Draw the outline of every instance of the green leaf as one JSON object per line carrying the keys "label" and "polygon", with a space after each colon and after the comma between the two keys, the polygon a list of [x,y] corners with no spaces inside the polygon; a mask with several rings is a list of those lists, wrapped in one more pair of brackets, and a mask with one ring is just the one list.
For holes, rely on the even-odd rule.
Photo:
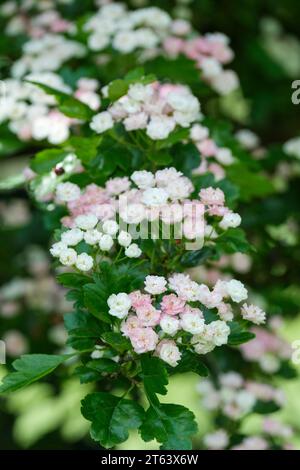
{"label": "green leaf", "polygon": [[75,288],[79,288],[83,286],[85,284],[90,282],[90,277],[86,275],[79,273],[63,273],[57,275],[57,279],[59,283],[63,285],[65,287]]}
{"label": "green leaf", "polygon": [[228,338],[228,345],[235,346],[242,344],[249,341],[254,338],[255,338],[255,334],[244,329],[242,325],[237,322],[233,321],[228,323],[228,324],[230,328],[230,334]]}
{"label": "green leaf", "polygon": [[83,287],[84,295],[84,302],[85,306],[94,316],[107,323],[111,323],[113,318],[109,315],[108,310],[107,300],[108,296],[106,291],[100,283],[97,284],[87,284]]}
{"label": "green leaf", "polygon": [[146,393],[150,401],[157,401],[156,394],[166,395],[167,391],[166,385],[168,384],[168,375],[166,367],[162,360],[156,357],[144,355],[141,355],[141,363],[142,371],[140,375],[143,380]]}
{"label": "green leaf", "polygon": [[167,138],[162,140],[158,141],[157,146],[158,149],[162,149],[173,146],[175,143],[180,142],[188,138],[189,134],[189,129],[185,128],[178,128],[171,132]]}
{"label": "green leaf", "polygon": [[172,374],[177,373],[194,372],[200,376],[205,377],[209,375],[209,371],[205,364],[201,361],[200,356],[190,351],[184,350],[182,353],[181,359],[177,366],[169,368],[169,373]]}
{"label": "green leaf", "polygon": [[273,193],[274,191],[273,185],[269,179],[261,173],[256,173],[251,171],[243,164],[235,164],[237,165],[232,165],[226,168],[227,177],[237,186],[239,187],[240,192],[240,196],[243,201],[248,201],[254,198],[260,197],[265,197],[268,195]]}
{"label": "green leaf", "polygon": [[280,407],[276,402],[272,401],[267,401],[257,400],[253,409],[254,414],[255,413],[262,414],[269,414],[277,411],[280,410]]}
{"label": "green leaf", "polygon": [[57,101],[59,110],[64,114],[69,117],[86,121],[90,120],[93,117],[94,113],[90,107],[84,103],[72,96],[66,93],[53,88],[47,85],[38,82],[32,81],[28,82],[37,86],[50,95],[55,97]]}
{"label": "green leaf", "polygon": [[24,185],[26,181],[24,175],[21,173],[16,175],[12,175],[2,180],[0,180],[0,191],[9,191],[9,190],[17,188]]}
{"label": "green leaf", "polygon": [[102,334],[101,338],[107,343],[114,349],[120,353],[122,353],[128,350],[130,350],[131,346],[131,345],[128,339],[123,336],[120,333],[114,332],[109,331]]}
{"label": "green leaf", "polygon": [[69,152],[65,151],[61,149],[47,149],[37,153],[32,161],[31,160],[30,166],[32,170],[39,174],[49,173],[53,168],[67,156]]}
{"label": "green leaf", "polygon": [[89,163],[92,159],[96,157],[97,153],[98,146],[101,144],[102,136],[81,137],[77,136],[72,136],[65,144],[64,148],[68,148],[69,152],[74,152],[79,159],[85,164]]}
{"label": "green leaf", "polygon": [[148,441],[155,439],[162,444],[161,449],[168,450],[188,450],[192,449],[192,445],[191,436],[197,432],[197,426],[194,415],[192,412],[183,406],[172,404],[163,404],[158,407],[160,408],[150,406],[146,413],[146,417],[140,429],[143,440]]}
{"label": "green leaf", "polygon": [[160,166],[164,166],[170,164],[172,161],[172,156],[165,151],[154,151],[152,154],[152,152],[147,154],[148,159],[153,162],[157,165]]}
{"label": "green leaf", "polygon": [[94,359],[90,361],[85,364],[86,367],[94,370],[101,374],[104,373],[111,373],[115,372],[119,370],[119,364],[111,359],[107,358],[102,358],[98,359]]}
{"label": "green leaf", "polygon": [[127,440],[129,436],[129,429],[139,428],[143,421],[144,417],[144,410],[139,404],[133,401],[102,392],[98,392],[87,395],[83,400],[81,410],[84,417],[91,422],[91,436],[94,440],[99,442],[104,448],[110,448]]}
{"label": "green leaf", "polygon": [[237,252],[246,253],[253,249],[246,239],[245,233],[243,229],[237,228],[229,228],[221,237],[216,240],[219,248],[227,253],[233,253]]}
{"label": "green leaf", "polygon": [[209,259],[214,257],[216,253],[216,252],[215,248],[209,247],[203,247],[202,249],[193,251],[188,251],[181,256],[180,262],[183,266],[188,267],[194,267],[200,265],[204,263]]}
{"label": "green leaf", "polygon": [[77,312],[66,314],[64,317],[64,323],[69,335],[67,342],[68,345],[79,351],[88,349],[92,349],[95,345],[96,341],[100,339],[100,335],[102,334],[105,329],[105,324],[100,322],[90,314],[87,312],[79,311],[75,311]]}
{"label": "green leaf", "polygon": [[124,80],[120,79],[116,79],[109,84],[108,89],[108,94],[109,98],[112,102],[117,100],[127,93],[129,87],[128,83]]}
{"label": "green leaf", "polygon": [[67,355],[62,355],[31,354],[27,355],[24,355],[20,358],[14,361],[12,365],[16,371],[11,373],[4,377],[3,381],[0,387],[0,393],[7,393],[15,391],[32,383],[49,374],[70,357]]}

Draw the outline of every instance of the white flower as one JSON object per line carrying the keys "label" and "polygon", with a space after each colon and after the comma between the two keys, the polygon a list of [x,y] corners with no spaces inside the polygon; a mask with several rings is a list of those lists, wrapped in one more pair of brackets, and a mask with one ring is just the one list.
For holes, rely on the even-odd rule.
{"label": "white flower", "polygon": [[93,258],[86,253],[82,253],[78,255],[76,262],[76,266],[79,270],[84,271],[89,271],[93,266]]}
{"label": "white flower", "polygon": [[197,313],[184,313],[181,317],[181,322],[180,320],[181,327],[183,330],[188,332],[194,335],[202,333],[204,329],[204,319],[200,317]]}
{"label": "white flower", "polygon": [[164,332],[169,335],[173,336],[178,331],[180,324],[179,320],[175,317],[168,315],[163,315],[163,316],[160,321],[160,326],[163,331]]}
{"label": "white flower", "polygon": [[123,246],[124,247],[128,247],[131,243],[132,239],[131,235],[127,232],[123,231],[121,231],[118,236],[118,241],[119,245]]}
{"label": "white flower", "polygon": [[201,67],[203,74],[205,78],[212,78],[217,76],[222,72],[222,68],[220,64],[215,58],[209,57],[210,58],[206,58],[201,61]]}
{"label": "white flower", "polygon": [[75,184],[68,182],[64,183],[59,183],[56,189],[56,194],[57,198],[61,201],[68,202],[73,201],[79,198],[80,196],[80,187]]}
{"label": "white flower", "polygon": [[109,129],[113,127],[114,125],[113,119],[111,115],[108,111],[104,111],[94,116],[90,124],[91,129],[95,131],[97,133],[102,133]]}
{"label": "white flower", "polygon": [[145,206],[142,204],[128,204],[121,208],[120,212],[119,212],[121,217],[126,223],[131,224],[137,224],[139,223],[146,218],[146,213]]}
{"label": "white flower", "polygon": [[205,139],[209,136],[209,129],[206,127],[199,124],[194,124],[191,129],[190,132],[190,136],[192,140],[197,141],[201,141]]}
{"label": "white flower", "polygon": [[221,374],[220,377],[220,383],[223,387],[234,388],[241,388],[243,385],[243,378],[239,373],[235,372],[226,372],[228,373]]}
{"label": "white flower", "polygon": [[102,234],[96,229],[88,229],[84,234],[84,239],[86,243],[90,245],[94,245],[98,243],[100,241]]}
{"label": "white flower", "polygon": [[88,45],[91,50],[101,50],[108,46],[109,44],[109,39],[110,39],[108,35],[101,32],[101,31],[97,31],[91,35],[88,39]]}
{"label": "white flower", "polygon": [[165,278],[162,276],[156,276],[148,275],[145,279],[145,291],[151,294],[156,295],[160,294],[166,291],[166,286],[167,282]]}
{"label": "white flower", "polygon": [[229,212],[225,214],[219,224],[220,227],[224,230],[226,230],[231,227],[234,228],[238,227],[241,223],[241,218],[239,214],[231,212]]}
{"label": "white flower", "polygon": [[230,296],[233,301],[238,303],[242,301],[242,300],[246,300],[248,296],[248,291],[240,281],[233,279],[226,283],[226,290],[228,295]]}
{"label": "white flower", "polygon": [[163,187],[167,186],[171,183],[177,182],[179,178],[184,175],[179,171],[178,171],[173,167],[169,167],[171,168],[166,168],[162,170],[158,170],[155,174],[155,181],[158,187]]}
{"label": "white flower", "polygon": [[141,256],[142,252],[138,245],[134,243],[127,247],[125,251],[125,255],[130,258],[137,258]]}
{"label": "white flower", "polygon": [[113,48],[123,53],[129,53],[133,51],[137,46],[137,37],[134,31],[119,31],[121,32],[117,33],[113,40]]}
{"label": "white flower", "polygon": [[67,245],[61,241],[59,242],[54,243],[50,249],[50,252],[52,256],[56,257],[60,257],[61,254],[67,249]]}
{"label": "white flower", "polygon": [[[246,148],[248,150],[254,150],[259,144],[259,139],[257,135],[255,133],[248,129],[240,129],[240,130],[236,132],[235,136],[242,146]],[[299,142],[300,144],[300,139]],[[300,157],[300,152],[299,155]]]}
{"label": "white flower", "polygon": [[78,228],[85,230],[89,230],[94,228],[98,222],[98,218],[93,214],[89,214],[87,215],[80,215],[75,218],[75,223]]}
{"label": "white flower", "polygon": [[64,265],[67,266],[71,266],[75,264],[77,259],[77,254],[75,250],[71,248],[67,248],[66,250],[62,252],[59,258],[60,262]]}
{"label": "white flower", "polygon": [[250,321],[258,325],[265,323],[266,319],[266,314],[262,309],[257,306],[253,305],[247,305],[246,303],[242,305],[241,311],[242,317],[246,320]]}
{"label": "white flower", "polygon": [[206,447],[212,450],[219,450],[223,449],[228,446],[229,442],[229,438],[227,433],[224,429],[220,429],[215,432],[210,434],[208,434],[203,437],[203,441]]}
{"label": "white flower", "polygon": [[223,147],[225,148],[220,148],[218,149],[216,154],[216,158],[219,162],[220,163],[224,165],[231,165],[234,161],[234,159],[232,154],[231,149]]}
{"label": "white flower", "polygon": [[102,228],[104,233],[105,233],[112,236],[116,235],[117,231],[118,233],[119,226],[117,222],[113,220],[106,220],[103,224]]}
{"label": "white flower", "polygon": [[99,246],[102,251],[109,251],[112,247],[114,243],[113,239],[110,235],[106,234],[103,234],[99,242]]}
{"label": "white flower", "polygon": [[167,138],[171,132],[175,129],[176,123],[174,119],[170,117],[161,115],[159,116],[152,116],[147,128],[146,132],[149,137],[154,140],[161,140]]}
{"label": "white flower", "polygon": [[253,394],[246,390],[240,390],[236,395],[235,400],[242,413],[248,413],[252,409],[255,404],[256,400],[255,396]]}
{"label": "white flower", "polygon": [[279,358],[275,357],[274,355],[268,354],[263,354],[259,359],[258,361],[261,368],[264,372],[272,374],[278,371],[280,367],[280,362]]}
{"label": "white flower", "polygon": [[140,129],[145,129],[147,124],[148,118],[147,114],[144,112],[138,112],[136,113],[131,115],[124,119],[123,123],[126,130],[129,131]]}
{"label": "white flower", "polygon": [[210,352],[215,348],[215,344],[211,341],[208,340],[200,335],[196,335],[192,337],[191,341],[194,346],[194,349],[196,353],[200,355],[204,355]]}
{"label": "white flower", "polygon": [[296,137],[287,141],[283,146],[283,151],[289,155],[297,157],[295,158],[300,158],[300,137]]}
{"label": "white flower", "polygon": [[144,170],[140,171],[135,171],[131,176],[132,181],[137,185],[139,189],[145,189],[150,188],[154,186],[154,176],[151,172]]}
{"label": "white flower", "polygon": [[181,354],[178,347],[176,345],[174,341],[170,340],[171,341],[166,341],[162,344],[158,346],[160,359],[167,363],[172,367],[176,367],[181,358]]}
{"label": "white flower", "polygon": [[216,346],[220,346],[227,343],[229,334],[230,334],[230,329],[226,322],[220,320],[216,320],[207,325],[206,326],[206,332],[207,336]]}
{"label": "white flower", "polygon": [[66,245],[71,246],[77,245],[83,238],[83,233],[80,229],[76,228],[74,228],[62,233],[61,237],[61,241]]}
{"label": "white flower", "polygon": [[153,94],[153,89],[152,85],[144,85],[140,83],[137,83],[129,85],[128,96],[134,100],[143,102],[149,99]]}
{"label": "white flower", "polygon": [[214,89],[222,95],[226,95],[233,91],[234,90],[239,86],[239,80],[237,75],[234,71],[230,70],[224,70],[216,76],[212,77],[212,79],[211,84]]}
{"label": "white flower", "polygon": [[109,307],[109,311],[110,315],[114,316],[121,319],[128,315],[128,311],[130,310],[131,306],[131,301],[129,296],[125,293],[120,293],[116,294],[113,294],[108,298],[107,303]]}
{"label": "white flower", "polygon": [[150,206],[159,206],[163,205],[167,202],[168,198],[168,193],[162,188],[147,188],[143,193],[142,197],[142,201],[145,205]]}

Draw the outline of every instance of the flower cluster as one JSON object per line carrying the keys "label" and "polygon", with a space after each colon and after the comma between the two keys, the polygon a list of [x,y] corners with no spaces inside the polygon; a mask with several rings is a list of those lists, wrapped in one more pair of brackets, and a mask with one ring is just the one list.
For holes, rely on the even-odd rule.
{"label": "flower cluster", "polygon": [[209,171],[214,175],[217,182],[225,177],[224,165],[225,167],[234,163],[234,157],[230,149],[226,147],[219,147],[210,136],[210,132],[208,128],[200,123],[195,123],[190,130],[190,138],[195,144],[201,155],[201,163],[198,168],[193,169],[193,174],[200,175],[207,173]]}
{"label": "flower cluster", "polygon": [[219,375],[218,379],[219,383],[217,388],[211,380],[207,379],[203,380],[199,383],[197,388],[202,397],[201,403],[205,409],[212,411],[218,411],[232,420],[239,420],[252,411],[258,401],[267,402],[273,402],[280,407],[284,405],[285,401],[283,393],[281,390],[274,388],[270,385],[246,380],[239,374],[235,372],[230,372]]}
{"label": "flower cluster", "polygon": [[228,37],[220,33],[207,34],[202,36],[192,31],[192,26],[188,21],[180,19],[173,20],[166,12],[156,7],[149,7],[138,9],[134,11],[128,11],[123,3],[102,5],[98,12],[89,18],[84,25],[84,29],[88,34],[88,46],[93,52],[105,51],[110,47],[122,54],[137,53],[140,60],[144,61],[163,54],[170,58],[174,58],[181,54],[196,62],[197,67],[201,72],[201,76],[214,90],[223,95],[228,94],[239,85],[238,76],[231,70],[225,70],[224,65],[228,64],[233,58],[233,52],[230,48]]}
{"label": "flower cluster", "polygon": [[[114,245],[114,238],[117,238],[118,246],[125,248],[125,256],[132,258],[137,258],[143,253],[136,243],[132,243],[132,236],[126,231],[120,229],[118,223],[113,220],[106,220],[102,225],[101,230],[98,226],[98,218],[92,214],[87,215],[83,214],[75,217],[75,227],[71,229],[62,232],[60,240],[53,244],[50,251],[53,256],[59,258],[59,261],[65,266],[74,266],[81,271],[90,271],[93,267],[95,258],[102,252],[102,255],[110,251]],[[83,241],[90,247],[90,252],[93,256],[84,251],[80,250],[79,255],[75,248]]]}
{"label": "flower cluster", "polygon": [[182,37],[171,36],[165,39],[163,43],[163,49],[169,56],[174,57],[182,54],[196,62],[196,66],[201,72],[201,77],[217,92],[222,95],[228,94],[239,86],[239,81],[236,73],[232,70],[224,70],[223,66],[233,59],[233,52],[229,46],[229,41],[228,37],[220,33],[209,33],[203,36],[197,35],[195,37],[186,39]]}
{"label": "flower cluster", "polygon": [[[177,365],[181,357],[181,348],[186,347],[202,355],[212,351],[216,347],[227,343],[230,332],[230,328],[226,320],[233,320],[233,307],[230,302],[238,303],[247,297],[247,291],[241,283],[235,279],[221,285],[217,283],[212,292],[206,285],[193,282],[187,274],[175,273],[167,279],[162,276],[149,275],[145,278],[144,291],[135,291],[129,294],[123,293],[113,294],[108,298],[109,314],[123,320],[120,327],[124,336],[128,337],[135,352],[139,354],[151,351],[173,367]],[[217,309],[218,313],[217,319],[210,322],[205,319],[204,309]]]}
{"label": "flower cluster", "polygon": [[82,58],[85,54],[85,47],[81,44],[75,41],[66,38],[62,35],[50,33],[40,38],[33,38],[26,42],[23,47],[23,54],[21,58],[15,61],[11,69],[12,76],[15,78],[20,78],[29,73],[54,72],[58,70],[63,64],[73,58]]}
{"label": "flower cluster", "polygon": [[128,93],[112,104],[108,109],[94,116],[90,126],[96,133],[102,133],[113,127],[116,122],[122,122],[126,130],[129,131],[144,129],[148,137],[154,140],[159,140],[166,139],[176,126],[189,127],[191,123],[197,120],[200,114],[200,104],[197,98],[193,96],[188,87],[176,85],[163,85],[156,82],[153,84],[144,85],[141,83],[130,84]]}
{"label": "flower cluster", "polygon": [[[190,240],[201,239],[213,239],[217,237],[217,223],[221,232],[231,227],[237,227],[241,222],[241,218],[238,214],[231,211],[225,206],[225,197],[223,192],[219,189],[210,188],[202,189],[199,194],[199,199],[190,199],[194,189],[192,182],[180,172],[171,167],[153,173],[145,170],[136,171],[129,177],[118,177],[109,179],[103,188],[93,184],[87,185],[83,191],[76,184],[68,182],[56,184],[56,203],[61,204],[66,204],[70,214],[61,219],[65,226],[71,228],[75,227],[75,218],[80,215],[95,215],[101,222],[119,218],[122,226],[135,226],[142,223],[143,228],[142,232],[136,233],[134,238],[159,238],[160,234],[155,224],[149,227],[148,222],[162,221],[164,225],[164,238],[170,238],[172,234],[168,227],[173,224],[176,229],[174,237]],[[47,195],[46,191],[39,190],[47,200],[54,196],[52,191]],[[258,310],[250,310],[249,317],[258,318]],[[211,224],[212,220],[215,225],[215,230]],[[57,176],[54,181],[59,182]],[[244,306],[247,311],[250,307]]]}
{"label": "flower cluster", "polygon": [[[56,104],[55,99],[33,84],[13,78],[2,81],[5,93],[1,99],[2,103],[0,111],[0,123],[7,122],[10,131],[17,135],[20,140],[25,141],[32,139],[39,141],[43,140],[47,140],[54,145],[64,142],[70,136],[70,127],[79,121],[70,118],[58,111],[55,107]],[[83,78],[77,82],[77,87],[75,93],[76,98],[89,105],[92,109],[97,110],[100,106],[100,100],[95,91],[98,86],[98,81],[89,79]],[[36,73],[26,76],[27,80],[41,83],[66,93],[71,93],[70,87],[65,84],[60,76],[51,72],[45,72],[43,73]]]}
{"label": "flower cluster", "polygon": [[286,341],[282,339],[274,332],[261,328],[255,327],[251,329],[255,335],[254,339],[248,343],[241,345],[241,350],[245,360],[257,362],[262,370],[266,373],[271,374],[275,373],[280,369],[282,361],[285,361],[289,359],[291,355],[291,347]]}
{"label": "flower cluster", "polygon": [[291,427],[273,419],[267,418],[263,421],[261,434],[243,437],[241,438],[239,443],[232,446],[230,446],[230,436],[226,430],[221,428],[211,433],[206,434],[203,439],[203,442],[206,449],[211,450],[222,450],[228,448],[231,450],[270,450],[274,449],[289,450],[293,450],[294,446],[290,442],[290,440],[293,435],[293,431]]}

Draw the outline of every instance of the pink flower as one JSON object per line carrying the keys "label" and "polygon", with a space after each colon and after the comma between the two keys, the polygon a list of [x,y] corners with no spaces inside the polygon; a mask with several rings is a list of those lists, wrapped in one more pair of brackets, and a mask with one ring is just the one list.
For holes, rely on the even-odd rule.
{"label": "pink flower", "polygon": [[176,294],[171,294],[167,295],[164,295],[162,299],[161,305],[161,309],[164,314],[172,315],[176,315],[183,312],[183,310],[185,306],[185,301],[177,296]]}
{"label": "pink flower", "polygon": [[130,340],[135,352],[139,354],[142,354],[149,351],[154,351],[158,342],[159,338],[155,331],[152,328],[149,327],[145,328],[140,328],[134,329],[130,336]]}
{"label": "pink flower", "polygon": [[127,117],[124,121],[124,125],[126,130],[129,131],[146,128],[148,120],[148,115],[144,112],[138,112],[140,113],[133,114]]}
{"label": "pink flower", "polygon": [[141,291],[137,290],[129,294],[130,299],[131,301],[132,307],[136,309],[138,308],[145,307],[151,305],[151,296],[148,294],[143,294]]}
{"label": "pink flower", "polygon": [[184,46],[184,42],[182,39],[174,37],[169,37],[165,39],[163,43],[163,47],[166,53],[171,56],[175,57],[182,51]]}
{"label": "pink flower", "polygon": [[134,333],[135,330],[142,327],[141,323],[138,318],[139,317],[133,316],[129,316],[127,319],[122,322],[121,327],[120,329],[124,336],[129,337],[131,337]]}
{"label": "pink flower", "polygon": [[207,187],[209,188],[204,188],[199,192],[199,196],[202,203],[209,206],[211,205],[214,206],[223,206],[225,202],[225,196],[222,190],[218,188],[215,189],[211,187]]}
{"label": "pink flower", "polygon": [[205,157],[215,156],[217,153],[218,148],[217,147],[215,143],[212,139],[206,139],[197,143],[196,145],[200,153]]}
{"label": "pink flower", "polygon": [[128,178],[129,177],[115,177],[117,178],[112,178],[107,181],[105,186],[108,193],[108,194],[113,195],[117,195],[123,192],[128,190],[130,186],[130,182]]}
{"label": "pink flower", "polygon": [[160,311],[155,309],[151,304],[149,304],[140,307],[136,309],[136,312],[139,319],[142,325],[146,327],[150,326],[154,326],[158,324],[160,320],[161,313]]}

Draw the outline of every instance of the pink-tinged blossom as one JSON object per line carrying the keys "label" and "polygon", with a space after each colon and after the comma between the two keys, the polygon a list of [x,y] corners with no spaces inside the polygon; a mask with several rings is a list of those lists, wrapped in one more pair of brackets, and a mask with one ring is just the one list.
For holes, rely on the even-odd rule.
{"label": "pink-tinged blossom", "polygon": [[142,328],[142,325],[140,321],[137,316],[134,316],[132,315],[122,322],[121,327],[120,329],[124,336],[129,337],[131,337],[132,334],[134,334],[134,331],[139,328]]}
{"label": "pink-tinged blossom", "polygon": [[137,354],[142,354],[150,351],[154,351],[158,342],[158,336],[152,328],[148,327],[146,328],[138,328],[134,329],[130,335],[130,340],[134,349]]}
{"label": "pink-tinged blossom", "polygon": [[150,304],[151,306],[151,296],[148,294],[143,294],[141,291],[137,290],[129,294],[130,300],[131,298],[132,307],[135,309],[149,306]]}
{"label": "pink-tinged blossom", "polygon": [[207,187],[209,188],[204,188],[200,190],[199,195],[201,202],[206,205],[211,206],[223,206],[225,202],[225,197],[224,193],[221,189],[217,188]]}
{"label": "pink-tinged blossom", "polygon": [[218,149],[215,143],[212,139],[206,139],[197,143],[196,145],[199,151],[204,157],[208,157],[215,156],[217,153]]}
{"label": "pink-tinged blossom", "polygon": [[185,305],[185,301],[174,294],[170,294],[168,295],[164,295],[162,299],[161,306],[162,311],[164,314],[171,315],[177,315],[183,312]]}
{"label": "pink-tinged blossom", "polygon": [[146,305],[140,307],[136,309],[136,313],[138,318],[143,326],[146,327],[151,326],[155,326],[159,323],[161,315],[161,312],[153,307],[152,305]]}

